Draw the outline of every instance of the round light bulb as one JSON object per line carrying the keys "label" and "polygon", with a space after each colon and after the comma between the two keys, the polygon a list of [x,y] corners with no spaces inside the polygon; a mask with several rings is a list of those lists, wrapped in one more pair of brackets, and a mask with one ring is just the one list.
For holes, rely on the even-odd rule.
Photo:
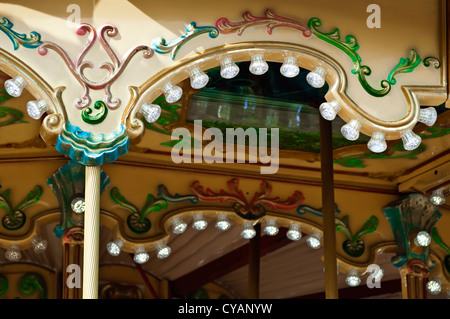
{"label": "round light bulb", "polygon": [[221,69],[220,73],[223,78],[228,79],[234,78],[239,72],[239,68],[235,63],[232,58],[228,57],[226,58],[225,58],[220,61]]}
{"label": "round light bulb", "polygon": [[157,254],[157,258],[162,259],[166,258],[170,255],[171,251],[171,248],[165,244],[163,243],[158,243],[156,246]]}
{"label": "round light bulb", "polygon": [[297,58],[292,56],[290,56],[284,58],[284,62],[280,69],[280,73],[284,76],[288,78],[292,78],[298,75],[300,71],[300,69],[298,66],[297,62]]}
{"label": "round light bulb", "polygon": [[358,271],[356,270],[349,270],[346,279],[346,284],[352,287],[354,287],[358,286],[361,282],[361,280],[358,274]]}
{"label": "round light bulb", "polygon": [[431,241],[431,237],[429,233],[425,231],[420,231],[416,236],[414,240],[415,245],[418,246],[426,247],[430,245]]}
{"label": "round light bulb", "polygon": [[242,227],[241,236],[245,239],[249,239],[253,238],[256,234],[256,231],[253,226],[252,223],[248,222],[245,222]]}
{"label": "round light bulb", "polygon": [[193,218],[193,222],[192,227],[197,230],[202,230],[206,229],[206,228],[208,224],[206,220],[204,219],[203,214],[195,214]]}
{"label": "round light bulb", "polygon": [[387,148],[387,145],[385,139],[385,134],[381,132],[373,132],[371,138],[368,143],[367,145],[369,149],[370,150],[375,153],[380,153],[384,152]]}
{"label": "round light bulb", "polygon": [[266,222],[266,224],[264,230],[265,234],[270,235],[268,236],[273,236],[277,234],[279,231],[279,227],[278,229],[277,223],[275,219],[268,219]]}
{"label": "round light bulb", "polygon": [[113,256],[118,256],[124,246],[124,245],[123,241],[119,239],[115,239],[114,241],[107,243],[107,246],[106,246],[108,253],[112,255]]}
{"label": "round light bulb", "polygon": [[419,117],[418,121],[427,125],[428,126],[433,126],[435,123],[437,119],[437,112],[435,108],[433,107],[427,107],[429,108],[421,109],[420,110]]}
{"label": "round light bulb", "polygon": [[322,88],[325,83],[325,77],[327,73],[324,68],[317,66],[319,67],[315,67],[313,71],[308,73],[306,77],[307,82],[313,87],[316,88]]}
{"label": "round light bulb", "polygon": [[231,226],[231,224],[228,219],[228,216],[224,214],[217,216],[217,220],[215,226],[218,230],[224,231],[228,230]]}
{"label": "round light bulb", "polygon": [[48,107],[46,101],[42,99],[38,100],[32,101],[27,102],[27,112],[30,117],[36,120],[40,119],[44,113],[48,111]]}
{"label": "round light bulb", "polygon": [[438,295],[441,291],[442,287],[441,280],[439,279],[435,279],[428,281],[426,287],[429,293],[433,295]]}
{"label": "round light bulb", "polygon": [[85,202],[84,198],[81,197],[77,197],[72,200],[71,205],[72,210],[77,214],[81,214],[84,213],[85,209]]}
{"label": "round light bulb", "polygon": [[181,218],[175,217],[171,222],[173,234],[179,234],[184,233],[184,232],[187,228],[187,224],[180,219]]}
{"label": "round light bulb", "polygon": [[167,103],[174,103],[178,101],[181,97],[183,93],[183,92],[180,86],[175,85],[169,81],[169,82],[164,85],[161,90],[163,91],[165,98]]}
{"label": "round light bulb", "polygon": [[35,237],[31,240],[31,244],[35,253],[38,254],[40,254],[44,252],[47,248],[48,243],[47,242],[46,240],[36,237]]}
{"label": "round light bulb", "polygon": [[26,85],[27,84],[25,80],[22,76],[18,75],[17,76],[13,78],[6,81],[5,80],[4,87],[8,94],[14,97],[19,97],[22,93],[22,92]]}
{"label": "round light bulb", "polygon": [[149,259],[149,255],[146,251],[144,247],[138,247],[135,249],[134,260],[135,262],[139,264],[143,264],[147,262]]}
{"label": "round light bulb", "polygon": [[209,78],[199,67],[195,67],[195,68],[189,71],[189,75],[190,79],[191,87],[195,89],[200,89],[204,87],[205,87],[209,80]]}
{"label": "round light bulb", "polygon": [[21,254],[19,245],[13,244],[11,245],[10,245],[8,249],[5,253],[5,258],[11,261],[15,262],[20,260],[21,258]]}
{"label": "round light bulb", "polygon": [[337,114],[341,108],[339,104],[336,100],[331,100],[333,101],[323,103],[320,105],[319,110],[323,118],[330,121],[334,120]]}
{"label": "round light bulb", "polygon": [[405,150],[410,151],[415,149],[420,145],[422,140],[421,137],[416,134],[411,130],[408,130],[402,134],[401,137],[401,138],[403,142],[403,146]]}
{"label": "round light bulb", "polygon": [[257,75],[261,75],[267,72],[269,68],[269,67],[262,54],[256,54],[251,57],[251,63],[249,67],[249,70],[252,74]]}
{"label": "round light bulb", "polygon": [[158,120],[161,114],[161,107],[158,105],[145,102],[146,103],[143,103],[140,109],[140,112],[144,117],[148,123],[152,123]]}
{"label": "round light bulb", "polygon": [[432,204],[438,206],[444,204],[446,200],[444,194],[443,189],[437,189],[432,192],[430,199],[430,200]]}
{"label": "round light bulb", "polygon": [[358,120],[352,119],[351,121],[341,127],[341,132],[344,137],[348,140],[354,141],[358,139],[359,137],[360,132],[359,131],[361,127],[361,122],[360,124]]}
{"label": "round light bulb", "polygon": [[322,236],[320,233],[316,232],[313,233],[313,234],[306,239],[306,242],[310,248],[315,249],[319,249],[321,246],[321,240]]}
{"label": "round light bulb", "polygon": [[301,226],[298,224],[291,224],[286,234],[287,238],[293,241],[295,241],[299,240],[302,236],[302,234],[300,230]]}

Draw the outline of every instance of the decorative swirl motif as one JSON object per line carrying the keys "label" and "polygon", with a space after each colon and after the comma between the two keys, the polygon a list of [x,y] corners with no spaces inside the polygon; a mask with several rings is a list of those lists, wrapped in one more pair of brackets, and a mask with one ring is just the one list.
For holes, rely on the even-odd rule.
{"label": "decorative swirl motif", "polygon": [[400,62],[398,64],[389,74],[387,79],[390,84],[394,85],[396,84],[395,75],[399,73],[407,73],[411,72],[421,63],[421,59],[420,57],[414,49],[411,49],[409,58],[400,58]]}
{"label": "decorative swirl motif", "polygon": [[431,64],[430,60],[431,62],[432,60],[433,66],[436,69],[440,68],[441,64],[440,60],[434,57],[425,57],[423,60],[423,64],[425,67],[429,67]]}
{"label": "decorative swirl motif", "polygon": [[[318,209],[312,207],[307,205],[301,205],[297,207],[297,213],[301,215],[303,215],[307,213],[309,213],[319,217],[323,217],[323,215],[322,208]],[[335,215],[340,214],[340,210],[339,210],[337,205],[335,203]]]}
{"label": "decorative swirl motif", "polygon": [[26,217],[23,211],[25,208],[35,203],[39,200],[41,196],[43,191],[41,186],[37,185],[28,194],[24,200],[23,200],[17,205],[14,208],[10,199],[10,189],[5,190],[4,192],[0,194],[0,206],[6,210],[7,214],[2,218],[2,223],[5,228],[9,230],[16,230],[22,227],[25,223]]}
{"label": "decorative swirl motif", "polygon": [[156,211],[160,211],[167,208],[167,201],[164,199],[156,198],[151,194],[147,194],[147,199],[142,209],[140,210],[133,204],[127,200],[119,191],[118,187],[114,187],[110,193],[112,200],[121,206],[128,210],[132,212],[127,219],[127,224],[130,229],[134,232],[139,234],[147,232],[151,229],[151,222],[147,217],[151,212]]}
{"label": "decorative swirl motif", "polygon": [[95,115],[91,115],[93,109],[89,108],[85,109],[81,112],[81,116],[84,122],[88,123],[89,124],[98,124],[102,122],[107,116],[108,112],[108,110],[104,102],[102,101],[96,101],[94,105],[94,108],[100,111]]}
{"label": "decorative swirl motif", "polygon": [[347,238],[347,240],[343,242],[342,247],[344,251],[348,254],[353,257],[360,257],[364,253],[365,249],[365,242],[360,238],[365,235],[375,231],[378,226],[378,220],[375,216],[371,216],[364,224],[360,230],[354,234],[352,232],[349,226],[348,219],[349,221],[349,215],[342,217],[342,219],[335,217],[336,226],[336,230],[344,233]]}
{"label": "decorative swirl motif", "polygon": [[12,30],[13,24],[8,18],[3,17],[0,23],[0,30],[6,34],[12,42],[14,47],[14,50],[18,50],[21,45],[26,48],[32,49],[38,47],[42,44],[41,39],[41,35],[34,31],[30,32],[30,35],[22,34],[16,32]]}
{"label": "decorative swirl motif", "polygon": [[152,42],[152,47],[157,53],[164,54],[170,53],[172,60],[174,60],[178,52],[182,46],[193,38],[197,36],[208,32],[210,37],[211,38],[215,38],[219,35],[219,31],[215,27],[209,26],[197,27],[196,22],[192,22],[185,27],[186,30],[186,34],[177,39],[173,41],[168,42],[162,37],[154,39]]}
{"label": "decorative swirl motif", "polygon": [[358,75],[359,82],[366,91],[373,96],[380,97],[387,95],[391,91],[391,86],[396,84],[395,75],[401,73],[412,72],[421,62],[421,58],[414,49],[411,49],[410,56],[409,58],[401,58],[399,63],[390,72],[387,80],[382,80],[380,83],[381,89],[373,88],[367,81],[366,77],[371,75],[372,70],[367,66],[361,66],[362,59],[357,52],[359,48],[359,44],[354,36],[348,35],[345,38],[345,42],[341,40],[340,36],[339,29],[335,28],[332,32],[324,33],[316,29],[321,26],[321,21],[317,18],[311,18],[308,23],[308,25],[315,36],[320,39],[340,49],[350,57],[354,64],[354,68],[352,69],[352,73]]}
{"label": "decorative swirl motif", "polygon": [[0,297],[4,295],[7,291],[9,287],[8,285],[8,281],[6,277],[0,274]]}
{"label": "decorative swirl motif", "polygon": [[7,119],[5,120],[0,121],[0,127],[9,125],[13,124],[28,123],[27,121],[22,120],[24,114],[20,111],[9,107],[0,107],[0,119],[7,117]]}
{"label": "decorative swirl motif", "polygon": [[171,195],[168,190],[166,186],[162,184],[161,184],[159,185],[158,186],[158,195],[159,197],[164,199],[168,202],[172,203],[176,203],[188,200],[193,204],[197,204],[199,201],[198,197],[194,195],[180,195],[176,193],[175,195]]}
{"label": "decorative swirl motif", "polygon": [[301,31],[304,37],[311,37],[311,31],[309,27],[304,24],[298,21],[280,16],[273,13],[270,9],[266,9],[263,17],[255,17],[248,11],[242,15],[243,21],[237,22],[231,22],[226,18],[221,18],[217,20],[215,24],[217,29],[224,34],[237,32],[239,36],[248,28],[257,25],[266,24],[266,30],[269,35],[271,35],[273,30],[278,27],[287,27],[296,29]]}
{"label": "decorative swirl motif", "polygon": [[[110,46],[105,39],[105,34],[111,37],[117,36],[118,31],[116,27],[108,24],[100,27],[98,31],[89,24],[81,24],[76,31],[79,36],[89,34],[87,41],[79,52],[75,62],[72,61],[64,49],[52,42],[43,42],[38,51],[40,55],[46,55],[49,48],[59,54],[70,71],[81,85],[84,91],[82,96],[74,102],[75,107],[81,109],[89,105],[91,101],[89,94],[89,89],[98,90],[104,89],[105,93],[104,102],[109,109],[116,109],[121,103],[119,99],[112,99],[110,87],[121,74],[124,70],[134,55],[139,52],[143,51],[144,58],[148,59],[153,56],[153,51],[150,47],[143,45],[139,45],[129,50],[120,61]],[[97,36],[100,43],[111,60],[112,63],[106,62],[99,66],[107,71],[107,75],[102,81],[96,82],[91,81],[84,75],[84,69],[89,68],[93,68],[92,62],[86,61],[82,61],[97,39]]]}
{"label": "decorative swirl motif", "polygon": [[47,299],[47,289],[45,281],[42,276],[36,273],[28,273],[24,275],[19,279],[19,289],[22,294],[29,296],[33,294],[37,291],[39,299]]}
{"label": "decorative swirl motif", "polygon": [[[349,216],[347,215],[340,218],[335,216],[335,226],[337,231],[343,232],[347,239],[343,242],[342,247],[345,252],[349,255],[353,257],[359,257],[364,253],[365,249],[365,244],[361,237],[376,230],[378,226],[378,220],[375,216],[371,216],[368,221],[366,221],[360,230],[354,234],[352,232],[349,226]],[[308,213],[312,214],[319,217],[323,217],[322,208],[318,209],[311,207],[307,205],[301,205],[297,207],[297,212],[301,215]],[[335,203],[335,215],[341,214],[340,211]]]}
{"label": "decorative swirl motif", "polygon": [[231,193],[228,193],[221,189],[219,193],[212,192],[208,187],[205,191],[198,181],[193,182],[190,188],[197,195],[200,200],[209,201],[219,201],[223,203],[227,201],[234,201],[233,208],[236,214],[245,219],[250,220],[255,220],[265,216],[266,207],[273,209],[290,210],[296,208],[304,200],[303,193],[296,191],[284,201],[280,201],[279,197],[269,198],[272,191],[272,187],[268,185],[267,181],[262,181],[260,185],[261,192],[256,192],[250,202],[246,198],[241,190],[238,189],[239,183],[239,178],[235,178],[227,182],[227,186]]}

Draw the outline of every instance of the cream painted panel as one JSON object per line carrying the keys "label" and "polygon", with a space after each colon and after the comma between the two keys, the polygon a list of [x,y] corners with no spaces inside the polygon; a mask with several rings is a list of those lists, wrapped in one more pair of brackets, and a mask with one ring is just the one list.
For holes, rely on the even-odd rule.
{"label": "cream painted panel", "polygon": [[[242,1],[211,1],[207,3],[196,3],[174,0],[169,8],[152,2],[115,0],[96,2],[94,8],[91,1],[80,1],[82,22],[89,23],[96,27],[106,23],[111,23],[118,27],[119,35],[110,42],[118,57],[122,57],[130,47],[140,44],[151,45],[152,40],[161,36],[170,42],[185,34],[184,25],[194,21],[200,26],[213,25],[218,18],[226,17],[231,21],[242,21],[241,14],[248,9],[254,16],[262,16],[266,8],[271,8],[274,13],[306,23],[313,16],[322,20],[321,32],[329,32],[338,26],[342,38],[349,34],[356,36],[360,45],[359,53],[363,64],[373,69],[369,81],[376,88],[379,83],[399,61],[400,57],[408,58],[410,49],[415,48],[421,57],[430,56],[438,57],[444,62],[440,54],[439,27],[440,2],[416,0],[404,3],[381,0],[377,2],[381,8],[381,29],[370,29],[366,27],[367,4],[356,0],[338,1],[320,1],[300,3],[296,1],[285,1],[274,4],[270,1],[250,1],[243,5]],[[221,35],[212,40],[205,34],[201,35],[182,47],[174,62],[169,55],[155,54],[153,58],[146,60],[139,54],[134,57],[125,71],[112,87],[112,95],[122,100],[120,109],[109,112],[107,120],[96,126],[87,124],[82,121],[78,110],[72,107],[73,101],[81,95],[81,88],[56,54],[50,51],[45,57],[40,57],[36,50],[21,48],[14,52],[7,36],[0,35],[0,46],[12,52],[42,76],[52,87],[67,86],[63,98],[71,122],[85,130],[95,133],[108,133],[117,127],[121,120],[121,113],[130,97],[128,86],[138,86],[179,60],[205,50],[231,43],[254,41],[276,41],[297,43],[324,52],[336,60],[345,69],[348,83],[347,94],[364,112],[380,121],[394,122],[402,119],[410,113],[410,107],[401,90],[402,86],[415,85],[440,86],[444,80],[440,71],[420,65],[413,73],[399,74],[391,92],[383,98],[374,98],[363,90],[355,75],[351,74],[352,64],[348,56],[331,45],[314,37],[304,38],[299,31],[285,28],[276,28],[270,37],[262,26],[246,29],[241,37],[235,34]],[[19,1],[14,4],[2,4],[2,13],[14,23],[14,30],[21,32],[37,31],[42,35],[42,39],[55,42],[62,46],[74,60],[86,37],[77,36],[65,23],[69,15],[62,4],[56,6],[50,1],[39,6],[29,1]],[[110,59],[99,46],[94,46],[86,58],[96,66]],[[100,80],[105,71],[96,69],[93,73],[86,70],[86,75],[94,80]],[[103,91],[91,91],[92,101],[103,98]],[[443,102],[446,96],[438,93],[433,102]],[[349,120],[350,116],[345,112],[344,119]],[[408,126],[413,127],[416,116]]]}

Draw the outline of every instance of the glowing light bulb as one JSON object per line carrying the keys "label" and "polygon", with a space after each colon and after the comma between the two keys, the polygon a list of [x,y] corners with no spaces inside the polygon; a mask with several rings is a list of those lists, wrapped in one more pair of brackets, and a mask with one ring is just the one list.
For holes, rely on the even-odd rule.
{"label": "glowing light bulb", "polygon": [[313,87],[316,88],[322,88],[325,83],[325,77],[327,73],[326,70],[321,67],[317,66],[313,71],[308,73],[306,77],[307,82]]}
{"label": "glowing light bulb", "polygon": [[178,86],[169,81],[169,82],[164,85],[161,89],[163,92],[167,103],[174,103],[178,101],[181,97],[183,93],[182,89]]}
{"label": "glowing light bulb", "polygon": [[433,295],[438,295],[441,291],[442,287],[442,283],[440,279],[437,278],[429,281],[428,280],[426,287],[429,293]]}
{"label": "glowing light bulb", "polygon": [[333,100],[333,101],[322,103],[319,108],[319,110],[323,118],[330,121],[334,120],[337,114],[341,108],[339,104],[336,100]]}
{"label": "glowing light bulb", "polygon": [[268,219],[265,226],[264,231],[267,235],[273,236],[277,234],[279,231],[279,227],[278,229],[277,223],[275,219]]}
{"label": "glowing light bulb", "polygon": [[228,57],[226,58],[225,58],[220,61],[221,69],[220,73],[223,78],[228,79],[234,78],[239,72],[239,68],[235,63],[232,58]]}
{"label": "glowing light bulb", "polygon": [[249,67],[249,71],[253,74],[257,75],[261,75],[267,72],[269,68],[269,67],[262,54],[256,54],[251,57],[251,63]]}
{"label": "glowing light bulb", "polygon": [[301,226],[298,224],[291,224],[288,231],[287,231],[286,235],[288,239],[295,241],[299,240],[302,236],[302,234],[300,230]]}
{"label": "glowing light bulb", "polygon": [[8,249],[5,253],[5,258],[11,261],[15,262],[20,260],[21,258],[21,254],[19,245],[13,244],[11,245],[10,245]]}
{"label": "glowing light bulb", "polygon": [[36,120],[40,119],[44,113],[48,111],[48,107],[46,101],[42,99],[38,100],[32,101],[27,102],[27,112],[30,117]]}
{"label": "glowing light bulb", "polygon": [[321,246],[321,240],[322,236],[320,233],[316,232],[313,233],[313,234],[306,239],[306,242],[310,248],[315,249],[319,249]]}
{"label": "glowing light bulb", "polygon": [[429,246],[431,242],[431,238],[430,234],[425,231],[420,231],[416,236],[414,240],[415,245],[425,247]]}
{"label": "glowing light bulb", "polygon": [[206,229],[206,228],[208,224],[206,220],[204,219],[203,214],[197,214],[193,216],[193,222],[192,227],[197,230],[202,230]]}
{"label": "glowing light bulb", "polygon": [[368,143],[367,145],[369,149],[370,150],[375,153],[379,153],[383,152],[387,149],[387,145],[385,139],[385,134],[381,132],[373,132],[371,138]]}
{"label": "glowing light bulb", "polygon": [[432,204],[438,206],[444,204],[446,200],[444,194],[443,189],[437,189],[432,192],[430,199],[430,200]]}
{"label": "glowing light bulb", "polygon": [[284,76],[288,78],[292,78],[298,75],[300,71],[300,69],[298,66],[297,62],[297,58],[292,56],[290,56],[284,58],[284,62],[280,69],[280,73]]}
{"label": "glowing light bulb", "polygon": [[161,243],[156,244],[157,256],[157,258],[162,259],[166,258],[170,255],[171,251],[171,248],[164,243],[161,242]]}
{"label": "glowing light bulb", "polygon": [[84,213],[85,209],[85,202],[84,198],[81,197],[77,197],[72,200],[71,205],[72,210],[77,214],[81,214]]}
{"label": "glowing light bulb", "polygon": [[408,130],[402,134],[401,137],[401,138],[403,142],[403,146],[405,150],[410,151],[415,149],[420,145],[422,140],[421,137],[416,134],[411,130]]}
{"label": "glowing light bulb", "polygon": [[420,110],[419,117],[418,121],[427,125],[428,126],[433,126],[435,123],[437,119],[437,112],[435,108],[433,107],[427,107],[429,108],[421,109]]}
{"label": "glowing light bulb", "polygon": [[6,81],[5,80],[4,87],[8,94],[14,97],[19,97],[22,93],[27,83],[23,77],[19,75],[17,75],[17,76],[13,78]]}
{"label": "glowing light bulb", "polygon": [[195,89],[200,89],[204,87],[208,83],[209,79],[208,75],[202,71],[199,67],[196,67],[189,71],[189,74],[191,86],[191,87]]}
{"label": "glowing light bulb", "polygon": [[179,234],[184,233],[184,232],[187,228],[187,224],[179,218],[177,217],[171,221],[172,229],[172,230],[174,234]]}
{"label": "glowing light bulb", "polygon": [[148,123],[152,123],[158,120],[161,114],[161,109],[159,105],[145,102],[146,103],[143,103],[140,109],[140,112],[144,117]]}
{"label": "glowing light bulb", "polygon": [[249,239],[253,238],[256,234],[256,231],[253,226],[252,223],[248,222],[245,222],[242,227],[241,236],[245,239]]}
{"label": "glowing light bulb", "polygon": [[229,220],[228,221],[228,216],[224,214],[217,216],[217,221],[215,227],[219,230],[224,231],[228,230],[231,226],[231,224]]}
{"label": "glowing light bulb", "polygon": [[115,239],[114,241],[107,243],[107,246],[106,246],[108,253],[112,255],[113,256],[118,256],[121,252],[121,251],[124,246],[124,245],[123,241],[119,239]]}
{"label": "glowing light bulb", "polygon": [[144,247],[138,247],[135,249],[134,260],[135,262],[139,264],[141,264],[146,263],[149,259],[149,255],[146,251]]}
{"label": "glowing light bulb", "polygon": [[360,132],[359,131],[361,127],[361,122],[360,124],[358,120],[353,119],[348,123],[346,124],[341,127],[341,132],[344,137],[349,140],[353,141],[358,139],[359,137]]}
{"label": "glowing light bulb", "polygon": [[48,243],[47,242],[46,240],[36,237],[35,237],[31,240],[31,244],[35,253],[38,254],[40,254],[44,252],[47,248]]}
{"label": "glowing light bulb", "polygon": [[361,282],[361,280],[358,274],[358,271],[356,270],[349,270],[346,278],[346,282],[348,286],[354,287],[358,286]]}

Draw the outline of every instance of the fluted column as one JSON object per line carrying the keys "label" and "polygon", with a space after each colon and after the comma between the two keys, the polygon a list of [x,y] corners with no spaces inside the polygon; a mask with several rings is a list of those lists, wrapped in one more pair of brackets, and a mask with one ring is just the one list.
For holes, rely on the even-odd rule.
{"label": "fluted column", "polygon": [[402,282],[402,295],[403,299],[426,299],[427,296],[426,291],[426,286],[427,278],[429,273],[429,269],[423,261],[419,259],[411,259],[405,266],[400,269],[401,278]]}
{"label": "fluted column", "polygon": [[338,283],[337,272],[336,249],[335,210],[334,187],[333,149],[332,140],[332,123],[324,118],[319,114],[320,131],[321,163],[321,177],[323,217],[323,230],[324,252],[325,280],[325,295],[327,299],[338,299]]}
{"label": "fluted column", "polygon": [[[79,226],[75,226],[70,228],[65,231],[62,237],[63,251],[63,273],[62,284],[63,287],[62,292],[62,299],[81,299],[82,295],[82,291],[81,287],[74,286],[70,286],[67,281],[71,275],[67,270],[70,265],[76,265],[81,267],[83,258],[83,247],[84,235],[83,228]],[[75,281],[79,279],[75,279]],[[81,277],[80,282],[81,284]]]}
{"label": "fluted column", "polygon": [[83,299],[98,299],[98,287],[99,265],[99,246],[100,224],[100,166],[86,166],[85,179],[85,196],[84,231],[84,243],[83,266]]}

